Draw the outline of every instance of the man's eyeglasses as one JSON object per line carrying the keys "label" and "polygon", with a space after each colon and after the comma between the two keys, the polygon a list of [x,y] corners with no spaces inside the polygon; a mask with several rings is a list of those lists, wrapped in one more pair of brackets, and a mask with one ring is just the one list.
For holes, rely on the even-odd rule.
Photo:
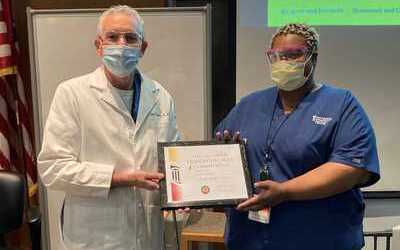
{"label": "man's eyeglasses", "polygon": [[142,38],[138,33],[132,32],[121,32],[109,31],[104,33],[104,38],[107,43],[113,44],[117,44],[121,37],[123,37],[128,46],[140,46],[142,42]]}
{"label": "man's eyeglasses", "polygon": [[274,49],[269,49],[266,51],[266,55],[268,59],[271,63],[273,63],[280,60],[299,61],[305,61],[312,53],[312,51],[306,48],[302,47],[303,48],[295,48],[282,50]]}

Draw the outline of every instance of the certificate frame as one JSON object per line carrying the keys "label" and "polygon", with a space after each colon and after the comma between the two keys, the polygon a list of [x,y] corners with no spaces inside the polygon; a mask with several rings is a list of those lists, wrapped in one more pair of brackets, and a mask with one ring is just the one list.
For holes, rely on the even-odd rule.
{"label": "certificate frame", "polygon": [[[207,141],[180,141],[176,142],[158,142],[158,165],[159,171],[165,175],[165,178],[160,181],[160,192],[161,210],[172,210],[180,208],[196,208],[219,207],[233,206],[238,204],[242,201],[253,196],[253,183],[251,177],[250,171],[246,157],[244,142]],[[190,148],[196,147],[196,150],[204,147],[213,146],[217,146],[219,150],[225,150],[224,147],[228,150],[233,147],[226,147],[229,145],[238,145],[240,154],[240,156],[235,156],[236,158],[241,160],[240,166],[235,167],[239,169],[234,169],[240,176],[241,183],[244,184],[245,191],[241,189],[241,196],[245,193],[245,197],[236,197],[203,200],[205,199],[194,200],[192,199],[186,200],[184,199],[176,201],[171,201],[171,194],[172,184],[166,174],[172,174],[166,171],[167,169],[166,164],[168,160],[164,152],[167,147],[167,153],[169,148],[180,148],[181,151]],[[201,193],[206,193],[208,186],[206,186],[204,191],[202,186],[201,189]],[[168,192],[170,192],[170,197],[168,197]],[[168,166],[172,169],[174,166]]]}

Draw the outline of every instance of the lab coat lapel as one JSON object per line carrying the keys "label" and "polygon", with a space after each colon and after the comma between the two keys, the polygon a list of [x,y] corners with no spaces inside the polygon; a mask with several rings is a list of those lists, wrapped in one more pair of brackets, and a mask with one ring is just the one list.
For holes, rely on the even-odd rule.
{"label": "lab coat lapel", "polygon": [[117,111],[122,114],[130,116],[130,114],[124,104],[120,96],[116,92],[111,89],[111,86],[108,80],[105,75],[103,68],[101,67],[96,70],[94,76],[90,85],[95,88],[99,90],[99,95],[100,99],[109,105],[110,105]]}
{"label": "lab coat lapel", "polygon": [[158,103],[159,99],[159,90],[153,82],[142,75],[142,79],[141,92],[140,98],[139,111],[136,124],[136,131],[138,131],[154,106]]}
{"label": "lab coat lapel", "polygon": [[119,112],[129,116],[130,115],[125,105],[122,101],[121,97],[116,93],[109,88],[105,90],[104,90],[101,95],[101,99],[105,102],[112,106]]}

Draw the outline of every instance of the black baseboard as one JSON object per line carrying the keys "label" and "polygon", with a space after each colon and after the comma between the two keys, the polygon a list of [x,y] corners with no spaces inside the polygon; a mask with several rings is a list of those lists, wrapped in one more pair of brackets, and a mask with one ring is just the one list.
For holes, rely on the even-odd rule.
{"label": "black baseboard", "polygon": [[363,191],[363,197],[366,199],[400,199],[400,191]]}

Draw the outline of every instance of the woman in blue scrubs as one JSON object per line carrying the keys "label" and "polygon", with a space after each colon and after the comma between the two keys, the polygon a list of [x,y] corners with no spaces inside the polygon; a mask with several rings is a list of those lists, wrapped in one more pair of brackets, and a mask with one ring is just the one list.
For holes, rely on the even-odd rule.
{"label": "woman in blue scrubs", "polygon": [[[253,197],[243,202],[236,207],[227,210],[227,223],[225,231],[225,242],[229,250],[299,250],[360,250],[363,246],[362,222],[364,213],[364,202],[359,188],[371,185],[379,180],[379,165],[374,132],[366,114],[357,99],[347,90],[316,82],[313,77],[317,61],[319,38],[315,30],[308,26],[300,24],[288,24],[278,30],[272,39],[270,47],[266,53],[271,66],[271,76],[274,87],[255,92],[243,98],[217,127],[217,137],[230,137],[230,132],[236,132],[235,136],[246,141],[246,152],[249,165],[258,193]],[[270,219],[257,217],[258,210],[271,207]]]}

